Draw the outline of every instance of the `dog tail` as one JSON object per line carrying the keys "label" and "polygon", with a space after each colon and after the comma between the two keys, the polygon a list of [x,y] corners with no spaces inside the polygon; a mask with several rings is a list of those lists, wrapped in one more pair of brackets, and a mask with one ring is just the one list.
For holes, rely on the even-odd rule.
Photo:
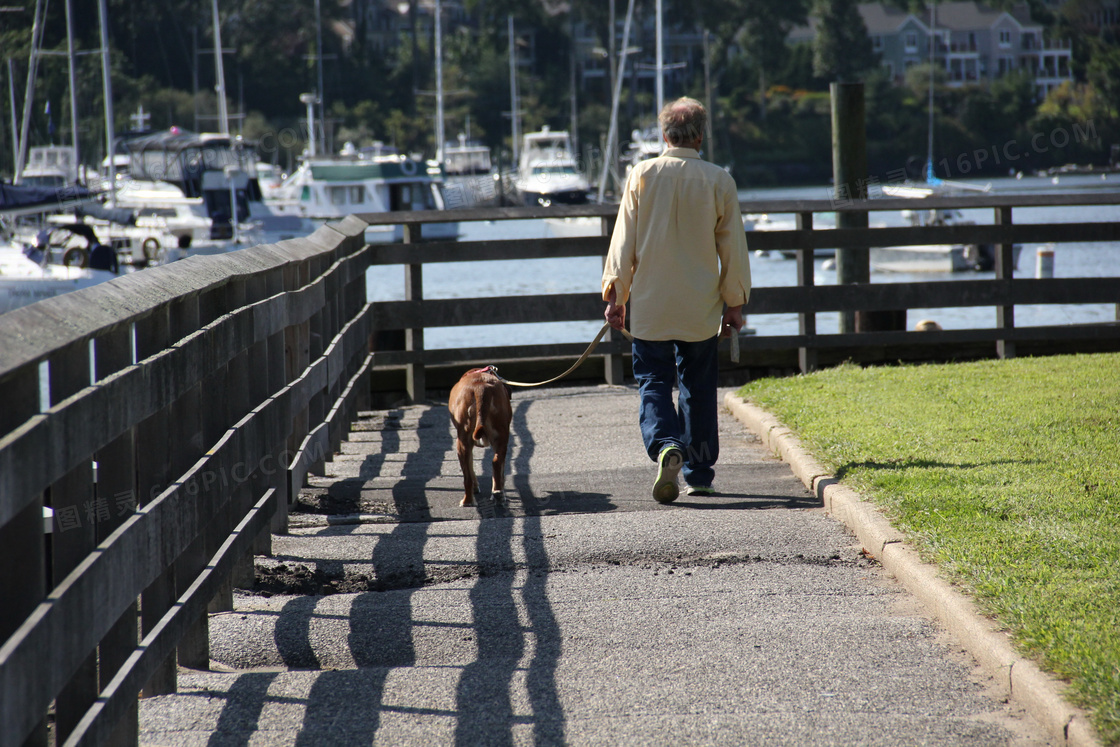
{"label": "dog tail", "polygon": [[486,424],[484,419],[489,412],[492,393],[488,387],[484,387],[480,392],[476,392],[474,427],[472,434],[472,438],[476,445],[480,447],[485,447],[489,446],[489,439],[487,433]]}

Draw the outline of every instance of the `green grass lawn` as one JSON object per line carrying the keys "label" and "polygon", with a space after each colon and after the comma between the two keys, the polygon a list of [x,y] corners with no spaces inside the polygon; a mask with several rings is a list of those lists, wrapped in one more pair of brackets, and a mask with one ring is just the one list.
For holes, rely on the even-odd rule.
{"label": "green grass lawn", "polygon": [[1019,648],[1046,669],[1071,683],[1071,699],[1088,710],[1105,744],[1120,745],[1120,354],[1099,354],[942,365],[863,368],[847,365],[805,376],[751,381],[740,394],[768,410],[797,433],[805,447],[847,484],[877,503],[926,559],[936,563],[1012,633]]}

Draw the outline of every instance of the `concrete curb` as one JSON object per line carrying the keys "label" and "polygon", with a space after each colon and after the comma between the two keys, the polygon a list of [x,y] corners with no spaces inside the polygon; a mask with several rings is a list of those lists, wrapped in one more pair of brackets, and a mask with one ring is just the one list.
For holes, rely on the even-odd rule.
{"label": "concrete curb", "polygon": [[880,560],[885,570],[897,579],[926,606],[932,615],[949,630],[991,676],[1003,683],[1010,698],[1032,715],[1051,737],[1071,747],[1101,747],[1101,743],[1085,712],[1069,704],[1061,696],[1064,685],[1015,651],[1008,636],[976,610],[971,600],[941,578],[936,567],[921,561],[917,553],[906,545],[904,536],[892,526],[876,507],[832,476],[801,446],[798,438],[772,415],[728,391],[723,404],[776,455],[789,464],[792,471],[822,503],[826,511],[851,529],[867,553]]}

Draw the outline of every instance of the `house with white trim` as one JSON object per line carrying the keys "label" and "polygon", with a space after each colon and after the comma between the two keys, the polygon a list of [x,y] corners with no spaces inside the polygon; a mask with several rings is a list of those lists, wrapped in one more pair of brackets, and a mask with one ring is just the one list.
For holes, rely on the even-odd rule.
{"label": "house with white trim", "polygon": [[[1045,39],[1043,26],[1031,20],[1028,5],[1020,4],[1008,11],[992,9],[978,2],[941,2],[918,13],[913,13],[880,3],[861,3],[858,8],[880,63],[896,82],[902,82],[909,67],[929,61],[931,36],[934,42],[933,56],[937,63],[945,68],[949,85],[955,87],[992,81],[1013,71],[1028,70],[1032,74],[1040,96],[1072,77],[1070,66],[1071,48],[1069,42],[1053,42]],[[811,16],[807,27],[795,28],[788,37],[790,44],[814,39],[817,19]]]}

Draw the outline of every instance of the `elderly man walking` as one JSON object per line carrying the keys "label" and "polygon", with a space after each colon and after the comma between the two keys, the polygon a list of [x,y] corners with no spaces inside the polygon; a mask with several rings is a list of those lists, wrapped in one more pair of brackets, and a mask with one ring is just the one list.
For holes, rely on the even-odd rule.
{"label": "elderly man walking", "polygon": [[[679,496],[678,475],[683,475],[689,495],[713,494],[714,466],[718,457],[718,338],[735,333],[743,326],[742,306],[748,302],[751,283],[748,253],[735,182],[724,169],[700,159],[699,153],[707,120],[707,110],[695,99],[681,98],[666,105],[658,115],[662,136],[669,147],[661,156],[636,165],[627,179],[602,279],[606,321],[619,330],[626,325],[626,303],[630,302],[633,343],[633,368],[640,395],[639,423],[646,452],[659,466],[651,494],[656,501],[669,504]],[[678,406],[673,403],[673,388],[678,388]]]}

